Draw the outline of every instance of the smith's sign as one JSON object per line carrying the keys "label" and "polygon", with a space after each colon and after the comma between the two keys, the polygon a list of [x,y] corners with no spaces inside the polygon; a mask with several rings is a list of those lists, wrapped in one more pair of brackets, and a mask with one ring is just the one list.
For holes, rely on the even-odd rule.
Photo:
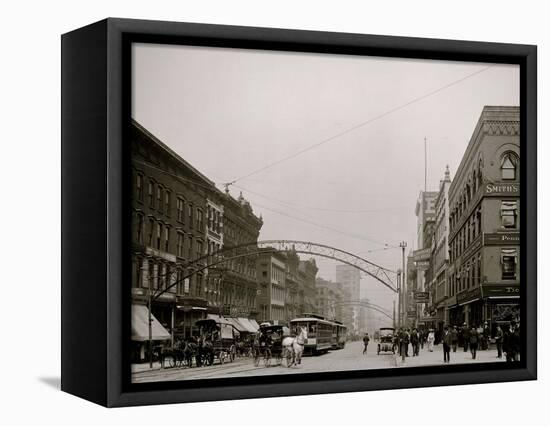
{"label": "smith's sign", "polygon": [[485,194],[488,195],[520,195],[520,188],[519,184],[513,183],[487,183],[485,186]]}

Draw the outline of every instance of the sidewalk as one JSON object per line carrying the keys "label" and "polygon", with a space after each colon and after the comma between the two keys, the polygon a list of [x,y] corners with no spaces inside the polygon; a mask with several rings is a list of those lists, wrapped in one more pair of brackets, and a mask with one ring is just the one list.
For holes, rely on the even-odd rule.
{"label": "sidewalk", "polygon": [[[412,357],[412,345],[409,345],[409,357],[405,357],[405,362],[403,362],[401,357],[396,352],[395,357],[395,363],[396,367],[410,367],[434,365],[445,365],[443,358],[443,346],[440,344],[435,346],[433,352],[429,352],[426,345],[419,352],[419,356]],[[458,347],[456,352],[450,351],[450,364],[462,364],[477,363],[500,362],[505,362],[505,354],[501,359],[497,358],[497,353],[496,349],[492,348],[488,350],[478,350],[476,354],[476,359],[473,361],[470,351],[464,352],[462,347]]]}

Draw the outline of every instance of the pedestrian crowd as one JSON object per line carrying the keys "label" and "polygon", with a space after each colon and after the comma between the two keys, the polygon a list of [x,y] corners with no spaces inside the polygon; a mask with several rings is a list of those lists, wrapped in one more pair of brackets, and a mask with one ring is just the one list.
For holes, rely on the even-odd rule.
{"label": "pedestrian crowd", "polygon": [[[476,359],[478,350],[487,351],[493,342],[497,352],[497,358],[501,359],[505,355],[507,362],[517,362],[520,358],[520,330],[518,322],[512,321],[505,330],[498,324],[493,334],[486,321],[482,326],[469,326],[465,323],[461,326],[451,326],[445,325],[442,332],[436,337],[434,329],[400,328],[393,336],[393,351],[399,353],[403,361],[410,356],[414,357],[419,356],[420,350],[427,346],[428,352],[433,352],[435,343],[442,343],[444,363],[450,363],[451,352],[456,353],[459,347],[465,352],[470,351],[472,359]],[[364,339],[364,354],[366,353],[369,337],[367,332]],[[409,346],[412,350],[409,356]]]}

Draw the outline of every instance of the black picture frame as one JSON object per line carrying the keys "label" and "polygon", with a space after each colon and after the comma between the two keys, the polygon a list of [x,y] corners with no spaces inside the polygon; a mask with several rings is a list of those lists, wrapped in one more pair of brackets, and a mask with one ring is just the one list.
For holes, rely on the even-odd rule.
{"label": "black picture frame", "polygon": [[[374,390],[528,380],[537,378],[537,233],[537,160],[537,46],[526,45],[337,33],[122,19],[110,18],[62,35],[62,371],[61,390],[109,407]],[[273,376],[186,382],[168,382],[138,385],[129,382],[128,347],[125,343],[129,333],[128,246],[130,241],[128,219],[129,153],[124,142],[129,120],[130,81],[128,77],[130,56],[129,47],[132,42],[146,42],[325,53],[518,64],[520,68],[521,208],[521,300],[522,344],[526,351],[518,365],[499,364],[447,366],[444,375],[439,368],[427,367],[296,375],[282,377]]]}

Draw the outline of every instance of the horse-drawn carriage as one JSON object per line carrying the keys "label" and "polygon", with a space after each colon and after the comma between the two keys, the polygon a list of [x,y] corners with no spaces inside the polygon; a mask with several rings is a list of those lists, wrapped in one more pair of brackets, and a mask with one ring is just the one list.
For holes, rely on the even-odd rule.
{"label": "horse-drawn carriage", "polygon": [[395,329],[388,327],[386,328],[380,328],[379,333],[379,340],[377,348],[377,354],[379,355],[381,351],[386,352],[390,352],[395,353],[394,346],[394,337]]}
{"label": "horse-drawn carriage", "polygon": [[253,349],[254,365],[258,367],[262,361],[265,367],[270,366],[273,358],[276,365],[281,365],[283,358],[287,358],[287,364],[289,363],[292,356],[291,352],[285,350],[282,343],[284,338],[291,335],[290,330],[288,327],[281,325],[261,325],[254,342]]}
{"label": "horse-drawn carriage", "polygon": [[236,355],[236,337],[239,333],[231,323],[222,317],[210,318],[197,321],[196,325],[199,329],[199,340],[197,360],[197,365],[213,365],[216,358],[222,364],[227,361],[233,362]]}
{"label": "horse-drawn carriage", "polygon": [[173,347],[171,348],[163,348],[161,361],[163,368],[168,364],[168,366],[173,368],[186,366],[191,368],[193,363],[193,358],[196,358],[198,354],[198,344],[192,339],[177,339]]}

